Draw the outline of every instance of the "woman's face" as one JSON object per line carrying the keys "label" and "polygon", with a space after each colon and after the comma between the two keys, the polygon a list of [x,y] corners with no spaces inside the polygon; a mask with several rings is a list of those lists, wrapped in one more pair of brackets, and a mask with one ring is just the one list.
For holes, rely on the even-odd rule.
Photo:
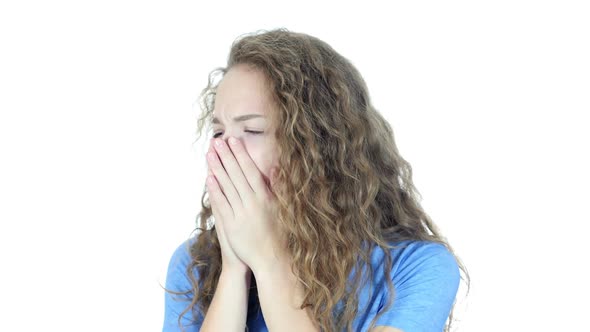
{"label": "woman's face", "polygon": [[265,78],[261,72],[252,70],[244,65],[238,65],[233,67],[226,73],[218,86],[215,101],[212,123],[213,137],[222,138],[225,142],[231,136],[240,140],[253,161],[260,170],[268,186],[270,170],[273,166],[277,166],[276,145],[274,138],[274,132],[275,128],[268,117],[269,113],[276,111],[272,107],[268,89],[265,85]]}

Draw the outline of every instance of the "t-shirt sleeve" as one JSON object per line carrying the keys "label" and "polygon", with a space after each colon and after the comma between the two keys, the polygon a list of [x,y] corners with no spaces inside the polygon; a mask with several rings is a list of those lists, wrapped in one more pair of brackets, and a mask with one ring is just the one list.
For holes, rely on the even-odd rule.
{"label": "t-shirt sleeve", "polygon": [[[447,248],[441,244],[432,242],[420,242],[421,244],[408,249],[399,257],[400,261],[392,275],[395,294],[393,304],[377,321],[376,326],[391,326],[406,332],[442,332],[452,307],[458,290],[460,279],[459,267],[455,258]],[[380,309],[385,305],[389,294],[386,288]]]}
{"label": "t-shirt sleeve", "polygon": [[[193,295],[191,282],[186,273],[186,269],[190,261],[189,249],[187,240],[180,245],[173,253],[169,262],[165,285],[166,289],[178,292],[183,292],[190,290],[188,294],[179,295],[173,294],[165,291],[165,306],[163,332],[178,332],[182,331],[179,325],[178,320],[179,316],[189,305]],[[203,321],[203,316],[199,313],[195,320],[194,312],[188,311],[181,317],[181,322],[185,332],[198,332]],[[196,280],[199,280],[196,268],[194,272]]]}

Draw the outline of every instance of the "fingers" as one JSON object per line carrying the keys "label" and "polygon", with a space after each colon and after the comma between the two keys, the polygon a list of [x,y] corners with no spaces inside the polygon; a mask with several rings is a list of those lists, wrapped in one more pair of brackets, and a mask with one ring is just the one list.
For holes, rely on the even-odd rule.
{"label": "fingers", "polygon": [[223,251],[227,247],[228,247],[227,241],[225,237],[225,232],[223,226],[222,217],[219,216],[219,212],[216,207],[216,206],[212,201],[211,206],[214,217],[214,226],[213,226],[217,235],[218,241]]}
{"label": "fingers", "polygon": [[236,156],[228,144],[223,139],[214,139],[214,148],[218,155],[229,179],[236,190],[243,204],[248,199],[247,195],[253,191],[246,179],[244,172],[239,163]]}
{"label": "fingers", "polygon": [[220,188],[226,200],[228,205],[237,208],[241,204],[241,200],[240,196],[228,174],[225,169],[215,150],[211,147],[207,154],[208,165],[210,169],[213,173],[215,177],[216,182]]}
{"label": "fingers", "polygon": [[246,150],[241,140],[231,137],[228,140],[228,144],[222,140],[217,140],[222,143],[220,147],[215,146],[221,157],[224,165],[228,171],[234,184],[237,188],[241,196],[246,196],[252,191],[256,193],[263,192],[264,180],[260,171]]}
{"label": "fingers", "polygon": [[213,175],[212,177],[208,177],[206,183],[209,194],[209,200],[216,219],[221,218],[226,219],[233,216],[233,210],[221,187],[213,170],[209,166],[208,173],[209,175]]}

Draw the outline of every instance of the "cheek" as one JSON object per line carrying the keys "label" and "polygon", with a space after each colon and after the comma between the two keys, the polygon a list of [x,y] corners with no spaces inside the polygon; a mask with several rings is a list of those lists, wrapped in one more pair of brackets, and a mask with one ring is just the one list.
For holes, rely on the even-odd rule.
{"label": "cheek", "polygon": [[260,168],[263,154],[259,145],[254,142],[249,141],[245,140],[247,141],[244,141],[244,147],[247,152],[249,156],[258,167]]}
{"label": "cheek", "polygon": [[259,170],[264,176],[268,178],[273,159],[274,157],[270,151],[270,150],[265,147],[260,146],[260,145],[244,143],[246,144],[246,148],[250,157],[253,161]]}

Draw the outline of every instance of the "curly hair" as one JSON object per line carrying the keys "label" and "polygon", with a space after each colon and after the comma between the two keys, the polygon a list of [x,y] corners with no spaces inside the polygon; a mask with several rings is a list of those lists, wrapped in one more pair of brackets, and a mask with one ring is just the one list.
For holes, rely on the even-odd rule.
{"label": "curly hair", "polygon": [[[232,44],[226,67],[219,67],[210,72],[207,87],[201,92],[199,99],[202,112],[197,121],[197,132],[200,137],[206,125],[210,125],[218,83],[213,79],[216,73],[226,74],[233,66],[242,64],[263,72],[275,109],[270,115],[276,129],[274,134],[278,147],[278,170],[276,194],[278,206],[278,221],[287,238],[286,249],[292,256],[292,271],[304,287],[304,300],[302,306],[323,331],[352,331],[352,322],[358,313],[358,291],[373,275],[370,259],[371,250],[378,245],[385,253],[384,270],[385,280],[391,280],[390,272],[393,263],[389,250],[393,248],[392,241],[413,240],[433,241],[444,245],[454,256],[467,279],[468,291],[470,280],[468,272],[447,241],[419,203],[421,196],[413,184],[411,166],[398,152],[391,127],[370,102],[367,86],[361,75],[353,65],[324,41],[312,36],[281,28],[270,30],[261,30],[238,37]],[[190,246],[191,261],[186,271],[192,285],[192,300],[180,316],[196,308],[204,315],[208,311],[221,271],[221,252],[215,226],[209,227],[212,214],[205,187],[201,200],[202,208],[197,218],[197,228],[200,232],[194,244]],[[371,322],[371,327],[392,304],[394,291],[392,283],[387,283],[390,296],[385,306]],[[449,331],[452,323],[455,300],[444,331]],[[361,280],[359,272],[368,271],[368,278]],[[343,311],[336,312],[337,304],[344,301]],[[348,280],[353,268],[356,272],[353,280]],[[254,279],[250,295],[256,288]],[[198,282],[193,270],[198,269]]]}

